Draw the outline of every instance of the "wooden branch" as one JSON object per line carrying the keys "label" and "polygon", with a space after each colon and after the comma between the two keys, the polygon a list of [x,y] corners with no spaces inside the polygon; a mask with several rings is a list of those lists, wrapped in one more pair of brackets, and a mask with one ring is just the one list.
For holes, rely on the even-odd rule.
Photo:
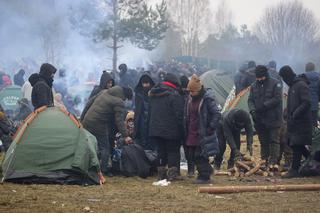
{"label": "wooden branch", "polygon": [[198,192],[201,193],[220,194],[227,193],[231,193],[252,192],[273,191],[319,191],[320,189],[320,184],[304,184],[302,185],[273,185],[253,186],[231,186],[211,187],[202,187],[198,188]]}
{"label": "wooden branch", "polygon": [[222,171],[218,171],[213,174],[216,176],[231,176],[232,174],[232,173],[227,171],[227,172]]}
{"label": "wooden branch", "polygon": [[246,178],[247,177],[255,173],[259,170],[261,166],[261,162],[259,162],[254,168],[250,170],[246,173],[245,174]]}
{"label": "wooden branch", "polygon": [[251,168],[247,165],[245,164],[240,161],[237,161],[236,164],[237,165],[240,167],[241,167],[247,170],[248,172]]}

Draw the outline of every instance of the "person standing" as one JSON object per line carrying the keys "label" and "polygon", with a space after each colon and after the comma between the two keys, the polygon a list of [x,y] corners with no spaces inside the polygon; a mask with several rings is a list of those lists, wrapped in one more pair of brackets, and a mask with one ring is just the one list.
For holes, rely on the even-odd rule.
{"label": "person standing", "polygon": [[310,62],[306,64],[305,71],[305,75],[307,78],[310,84],[309,83],[309,87],[311,98],[311,106],[312,120],[313,126],[317,127],[318,123],[318,114],[319,106],[320,86],[320,73],[315,71],[315,64]]}
{"label": "person standing", "polygon": [[261,146],[261,159],[267,161],[270,170],[278,170],[279,168],[277,164],[280,151],[280,129],[282,122],[282,85],[278,80],[274,79],[269,76],[268,70],[264,65],[260,65],[255,68],[256,80],[252,85],[250,89],[250,93],[248,99],[248,105],[259,139]]}
{"label": "person standing", "polygon": [[197,184],[203,184],[210,183],[210,177],[213,171],[208,159],[219,153],[219,145],[216,134],[216,130],[218,126],[221,114],[216,101],[212,90],[204,88],[198,76],[194,74],[188,84],[188,90],[190,91],[190,95],[186,103],[185,112],[186,140],[186,152],[188,161],[194,162],[199,173],[194,183]]}
{"label": "person standing", "polygon": [[285,66],[281,68],[279,73],[283,80],[289,87],[287,105],[287,122],[288,142],[293,152],[291,169],[282,177],[287,178],[300,177],[299,171],[302,155],[307,158],[309,156],[309,152],[304,145],[311,145],[312,139],[312,127],[311,104],[311,99],[309,90],[307,77],[305,75],[297,76],[294,72],[290,66]]}
{"label": "person standing", "polygon": [[41,65],[39,74],[36,73],[31,75],[29,78],[29,83],[30,81],[32,88],[33,86],[31,96],[32,104],[35,110],[43,106],[54,106],[54,100],[53,96],[52,89],[54,78],[54,76],[57,70],[54,66],[48,63],[45,63]]}
{"label": "person standing", "polygon": [[155,145],[151,144],[148,133],[149,120],[149,116],[150,110],[149,105],[150,103],[148,94],[150,90],[155,84],[151,77],[146,73],[140,77],[139,82],[135,88],[135,98],[134,121],[134,136],[135,142],[141,146],[146,150],[155,150]]}
{"label": "person standing", "polygon": [[18,73],[14,75],[14,84],[19,86],[22,87],[25,82],[24,79],[25,71],[22,69],[20,69]]}
{"label": "person standing", "polygon": [[171,73],[167,73],[163,81],[152,88],[149,93],[150,107],[149,136],[152,143],[156,144],[158,153],[158,180],[167,179],[171,181],[182,179],[179,174],[180,158],[180,148],[184,135],[183,117],[184,101],[179,92],[181,84],[177,76]]}

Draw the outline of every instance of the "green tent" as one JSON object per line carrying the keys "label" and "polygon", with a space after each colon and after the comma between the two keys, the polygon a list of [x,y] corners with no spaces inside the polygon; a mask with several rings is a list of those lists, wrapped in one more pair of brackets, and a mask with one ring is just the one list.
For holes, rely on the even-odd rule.
{"label": "green tent", "polygon": [[214,93],[218,102],[223,107],[225,103],[229,94],[233,87],[234,82],[233,81],[233,75],[227,72],[216,70],[212,70],[207,72],[200,76],[200,78],[203,84],[206,88],[210,88],[214,90]]}
{"label": "green tent", "polygon": [[5,87],[3,90],[0,91],[0,103],[1,105],[7,113],[9,110],[9,114],[10,114],[16,111],[19,106],[17,103],[17,101],[21,99],[22,97],[21,87],[13,85]]}
{"label": "green tent", "polygon": [[30,114],[23,125],[18,130],[13,141],[6,154],[2,165],[3,177],[3,181],[8,181],[20,183],[50,183],[73,184],[79,184],[83,185],[90,184],[99,184],[99,177],[98,173],[100,169],[99,163],[96,151],[97,149],[97,142],[95,137],[85,130],[74,116],[58,107],[43,107]]}

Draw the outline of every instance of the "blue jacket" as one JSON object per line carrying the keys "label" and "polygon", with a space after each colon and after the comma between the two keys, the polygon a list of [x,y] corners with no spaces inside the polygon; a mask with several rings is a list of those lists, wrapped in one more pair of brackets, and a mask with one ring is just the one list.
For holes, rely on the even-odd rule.
{"label": "blue jacket", "polygon": [[310,94],[311,98],[311,110],[313,111],[317,111],[318,109],[319,98],[320,92],[320,73],[315,71],[310,71],[305,73],[304,73],[308,80],[310,84],[309,85]]}

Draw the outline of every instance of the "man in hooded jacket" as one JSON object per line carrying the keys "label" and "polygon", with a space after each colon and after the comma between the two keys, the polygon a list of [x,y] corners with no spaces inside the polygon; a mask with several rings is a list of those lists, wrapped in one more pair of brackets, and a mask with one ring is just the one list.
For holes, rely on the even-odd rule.
{"label": "man in hooded jacket", "polygon": [[96,95],[101,91],[105,89],[108,89],[114,86],[115,86],[115,82],[111,75],[108,72],[104,71],[103,72],[100,78],[100,82],[99,85],[94,86],[94,87],[88,99],[88,100],[92,98],[92,97]]}
{"label": "man in hooded jacket", "polygon": [[135,98],[134,121],[134,133],[135,142],[141,146],[146,150],[155,150],[155,145],[151,144],[149,140],[148,130],[149,122],[149,115],[150,109],[149,107],[150,103],[148,93],[150,90],[155,84],[151,77],[150,77],[148,73],[145,73],[140,77],[138,85],[135,88]]}
{"label": "man in hooded jacket", "polygon": [[311,100],[307,78],[304,74],[296,77],[296,75],[290,66],[285,66],[281,68],[279,73],[283,80],[289,87],[287,103],[287,126],[288,142],[293,152],[291,169],[283,177],[288,178],[298,177],[299,175],[300,162],[303,154],[306,158],[309,156],[309,152],[304,145],[311,145],[312,139],[312,128],[311,105]]}
{"label": "man in hooded jacket", "polygon": [[[180,81],[177,76],[169,72],[165,77],[163,82],[158,84],[149,91],[150,105],[149,136],[153,143],[157,145],[158,157],[159,160],[158,165],[158,180],[167,179],[171,181],[182,179],[179,176],[180,154],[180,146],[184,136],[183,117],[183,97],[179,94]],[[168,169],[165,167],[168,166]]]}
{"label": "man in hooded jacket", "polygon": [[283,121],[282,118],[282,85],[278,80],[274,79],[269,76],[268,69],[264,66],[260,65],[255,68],[256,80],[252,85],[250,89],[250,93],[248,99],[248,106],[261,144],[261,159],[267,161],[270,169],[278,170],[279,168],[277,164],[280,151],[280,128]]}
{"label": "man in hooded jacket", "polygon": [[37,109],[43,106],[53,106],[54,104],[52,89],[54,74],[56,73],[57,69],[52,65],[48,63],[45,63],[41,65],[39,74],[37,73],[32,74],[29,78],[29,81],[33,87],[31,96],[32,102],[33,107],[34,105],[34,109]]}
{"label": "man in hooded jacket", "polygon": [[22,87],[25,81],[24,80],[25,71],[22,69],[20,69],[18,73],[14,75],[14,84],[19,86]]}

